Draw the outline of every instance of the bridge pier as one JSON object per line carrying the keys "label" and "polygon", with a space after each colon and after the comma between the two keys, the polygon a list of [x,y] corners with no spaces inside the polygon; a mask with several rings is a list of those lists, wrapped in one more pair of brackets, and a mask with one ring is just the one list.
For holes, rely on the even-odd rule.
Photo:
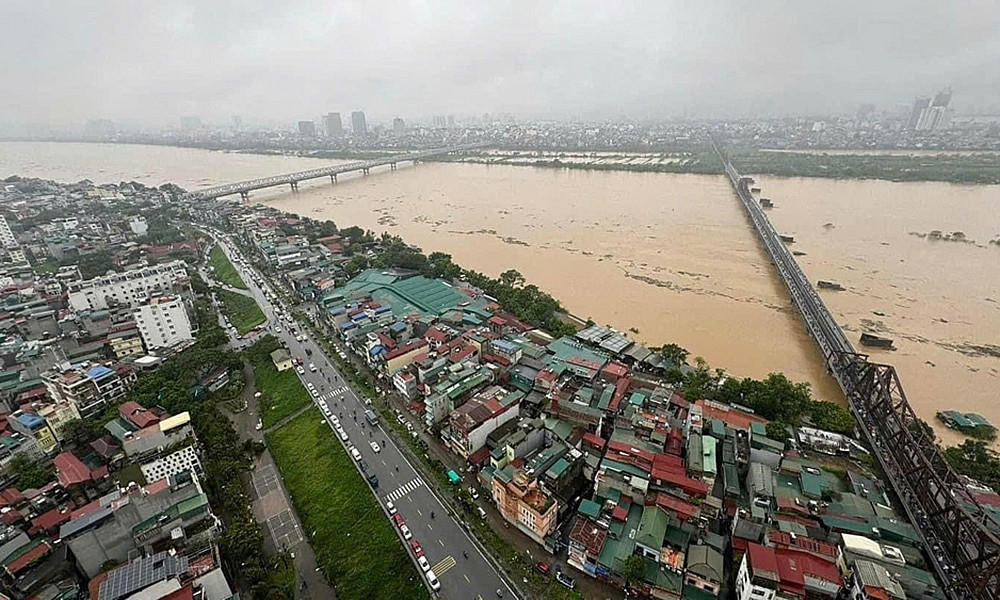
{"label": "bridge pier", "polygon": [[249,192],[245,191],[240,191],[241,200],[244,204],[249,202]]}
{"label": "bridge pier", "polygon": [[337,183],[337,175],[335,174],[331,174],[330,177],[331,183]]}
{"label": "bridge pier", "polygon": [[369,168],[362,168],[362,171],[364,175],[368,175],[369,173]]}
{"label": "bridge pier", "polygon": [[391,171],[395,171],[397,169],[397,165],[394,161],[393,163],[390,163],[390,169]]}
{"label": "bridge pier", "polygon": [[298,190],[298,182],[290,182],[290,187],[292,192],[297,192]]}

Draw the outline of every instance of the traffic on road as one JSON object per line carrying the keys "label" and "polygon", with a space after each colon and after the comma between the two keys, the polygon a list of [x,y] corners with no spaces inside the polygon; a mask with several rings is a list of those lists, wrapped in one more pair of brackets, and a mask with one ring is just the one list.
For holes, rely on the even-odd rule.
{"label": "traffic on road", "polygon": [[408,552],[432,592],[448,598],[518,598],[513,590],[472,540],[466,530],[454,519],[428,484],[406,458],[383,428],[370,402],[359,397],[316,342],[300,328],[288,306],[283,305],[265,280],[220,232],[212,232],[249,287],[249,292],[259,304],[268,319],[267,326],[293,356],[296,372],[331,429],[353,459],[385,511],[386,518],[393,521]]}

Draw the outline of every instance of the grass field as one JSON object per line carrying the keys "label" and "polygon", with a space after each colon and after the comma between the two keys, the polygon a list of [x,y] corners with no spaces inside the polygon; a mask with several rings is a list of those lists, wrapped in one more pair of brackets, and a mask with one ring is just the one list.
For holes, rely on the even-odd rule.
{"label": "grass field", "polygon": [[268,436],[268,446],[280,470],[306,531],[316,532],[310,541],[324,572],[332,581],[340,600],[425,599],[429,597],[419,575],[402,546],[393,528],[351,460],[317,410],[309,410]]}
{"label": "grass field", "polygon": [[254,370],[255,386],[262,394],[260,412],[263,427],[268,428],[282,420],[310,402],[310,396],[293,369],[278,372],[271,361],[269,353],[279,347],[275,338],[268,336],[246,351],[246,355]]}
{"label": "grass field", "polygon": [[247,286],[231,262],[217,243],[210,251],[209,262],[209,266],[212,267],[212,274],[215,279],[220,282],[234,288],[246,290]]}
{"label": "grass field", "polygon": [[266,321],[266,317],[254,299],[235,292],[223,289],[216,289],[216,293],[222,303],[222,310],[231,323],[242,336]]}

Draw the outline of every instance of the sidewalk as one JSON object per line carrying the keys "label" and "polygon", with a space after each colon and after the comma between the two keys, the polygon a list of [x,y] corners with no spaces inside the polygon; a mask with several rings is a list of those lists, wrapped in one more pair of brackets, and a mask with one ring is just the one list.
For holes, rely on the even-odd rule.
{"label": "sidewalk", "polygon": [[[294,510],[277,468],[269,452],[266,448],[256,462],[247,485],[253,502],[252,509],[255,517],[262,529],[265,553],[272,558],[283,546],[293,557],[293,562],[296,572],[295,598],[309,600],[334,599],[337,595],[319,570],[314,552],[307,540],[308,536],[302,529],[298,516]],[[242,439],[262,441],[264,432],[256,430],[258,410],[255,390],[253,369],[248,363],[244,363],[245,384],[242,396],[247,404],[247,409],[239,413],[232,414],[224,410]],[[275,426],[284,424],[288,418]],[[312,403],[305,408],[312,408]]]}

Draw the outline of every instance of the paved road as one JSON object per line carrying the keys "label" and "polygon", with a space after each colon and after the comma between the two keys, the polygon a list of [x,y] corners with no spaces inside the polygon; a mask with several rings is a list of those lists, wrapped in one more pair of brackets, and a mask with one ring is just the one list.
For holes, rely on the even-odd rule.
{"label": "paved road", "polygon": [[[317,391],[314,403],[325,402],[348,435],[351,443],[358,449],[370,472],[376,475],[379,483],[375,495],[384,506],[391,501],[422,548],[433,571],[441,581],[440,597],[454,599],[493,599],[502,591],[502,598],[518,598],[458,523],[450,517],[441,502],[383,429],[366,423],[363,414],[367,407],[323,353],[322,349],[309,338],[300,343],[289,330],[290,326],[297,330],[299,325],[275,313],[275,307],[255,282],[250,267],[241,267],[236,257],[237,251],[220,235],[221,246],[244,278],[255,298],[276,330],[274,334],[285,343],[293,357],[302,358],[306,367],[300,377],[305,385],[312,383]],[[374,440],[380,448],[377,453],[369,444]],[[316,372],[308,368],[309,363],[315,364]],[[408,541],[405,545],[413,556]]]}

